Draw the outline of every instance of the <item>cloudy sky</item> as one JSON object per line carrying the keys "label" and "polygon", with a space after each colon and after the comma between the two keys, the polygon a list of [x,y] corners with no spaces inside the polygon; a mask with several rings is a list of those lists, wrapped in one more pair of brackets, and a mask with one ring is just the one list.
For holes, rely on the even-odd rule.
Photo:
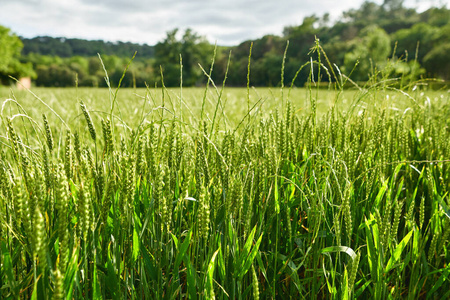
{"label": "cloudy sky", "polygon": [[[335,19],[339,17],[343,11],[360,6],[363,0],[220,0],[84,0],[0,0],[0,25],[11,28],[15,34],[26,37],[32,37],[43,35],[74,38],[99,39],[110,41],[128,41],[153,45],[164,38],[167,31],[176,28],[183,30],[188,27],[205,36],[212,43],[216,42],[220,45],[236,45],[245,40],[261,37],[266,34],[281,34],[285,25],[299,25],[305,16],[313,14],[320,16],[327,12]],[[450,0],[406,0],[405,5],[423,10],[433,5],[449,4]],[[384,0],[373,0],[380,5]]]}

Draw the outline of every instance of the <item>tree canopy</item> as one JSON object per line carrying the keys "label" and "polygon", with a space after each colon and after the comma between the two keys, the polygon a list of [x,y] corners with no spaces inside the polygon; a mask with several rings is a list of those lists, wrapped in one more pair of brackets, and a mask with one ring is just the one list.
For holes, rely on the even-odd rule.
{"label": "tree canopy", "polygon": [[126,57],[130,56],[130,53],[138,52],[140,58],[152,58],[154,55],[154,47],[143,43],[143,45],[129,42],[108,42],[101,40],[88,40],[71,38],[57,37],[42,36],[29,39],[21,38],[24,45],[22,53],[25,55],[32,53],[38,53],[42,55],[58,56],[61,57],[66,58],[74,56],[81,56],[83,57],[96,56],[98,53],[102,55],[115,55],[121,57]]}
{"label": "tree canopy", "polygon": [[[290,84],[295,76],[295,85],[302,86],[308,81],[309,68],[298,73],[299,68],[309,61],[312,48],[318,38],[330,61],[346,74],[352,73],[351,78],[356,81],[365,81],[377,71],[386,70],[392,75],[411,80],[421,77],[449,79],[450,46],[450,10],[445,7],[434,7],[420,13],[414,9],[405,7],[402,0],[385,0],[382,4],[366,1],[358,8],[347,10],[336,22],[330,22],[330,14],[306,16],[299,24],[285,26],[282,36],[268,35],[230,47],[216,47],[191,29],[182,32],[176,28],[168,32],[163,40],[153,46],[119,42],[91,41],[76,39],[41,37],[20,40],[6,28],[0,26],[0,73],[3,79],[6,75],[20,76],[24,74],[37,75],[35,84],[39,86],[74,86],[76,74],[79,86],[106,86],[104,68],[108,73],[112,86],[117,85],[131,57],[137,50],[137,55],[122,81],[122,86],[152,86],[161,82],[163,76],[165,86],[178,86],[182,77],[184,87],[205,83],[207,79],[203,71],[207,72],[214,57],[214,66],[211,79],[220,83],[227,73],[227,85],[232,86],[246,85],[248,61],[252,42],[250,85],[258,86],[276,86],[281,84],[281,69],[286,48],[288,44],[284,66],[284,84]],[[322,72],[322,81],[333,80]],[[97,53],[101,54],[102,62],[98,58]]]}
{"label": "tree canopy", "polygon": [[8,79],[8,75],[15,76],[15,77],[30,76],[34,77],[35,74],[30,64],[24,64],[20,62],[20,56],[23,45],[20,39],[15,35],[11,33],[10,29],[9,29],[0,25],[0,82],[6,82]]}
{"label": "tree canopy", "polygon": [[[449,68],[450,56],[448,49],[450,42],[450,10],[445,7],[433,7],[420,13],[414,9],[405,7],[402,0],[385,0],[382,5],[367,0],[358,8],[349,10],[343,13],[341,19],[330,25],[328,13],[320,17],[313,15],[305,17],[299,25],[286,26],[282,36],[266,36],[253,41],[251,84],[268,86],[281,84],[281,67],[284,51],[289,41],[284,71],[284,84],[290,84],[300,66],[307,62],[316,38],[320,39],[320,44],[325,51],[330,62],[340,67],[341,71],[348,75],[358,63],[352,74],[352,80],[365,81],[377,71],[387,68],[392,75],[415,80],[420,76],[450,80]],[[227,62],[229,50],[233,53],[227,81],[229,85],[240,85],[245,84],[246,69],[251,41],[245,41],[239,45],[227,50],[216,63],[214,80],[220,80]],[[308,80],[309,70],[304,69],[297,77],[295,84],[301,86]],[[329,80],[325,74],[323,80]]]}

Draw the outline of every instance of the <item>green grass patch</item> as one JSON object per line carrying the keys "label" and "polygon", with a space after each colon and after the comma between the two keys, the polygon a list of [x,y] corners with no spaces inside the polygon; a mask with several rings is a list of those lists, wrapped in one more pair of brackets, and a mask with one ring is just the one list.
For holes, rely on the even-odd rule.
{"label": "green grass patch", "polygon": [[448,91],[433,92],[412,86],[400,91],[382,80],[351,90],[331,89],[300,88],[248,89],[207,87],[184,89],[101,89],[32,89],[33,93],[2,88],[0,182],[0,296],[4,299],[28,298],[45,299],[171,299],[175,298],[264,299],[431,298],[449,297],[449,262],[450,108]]}

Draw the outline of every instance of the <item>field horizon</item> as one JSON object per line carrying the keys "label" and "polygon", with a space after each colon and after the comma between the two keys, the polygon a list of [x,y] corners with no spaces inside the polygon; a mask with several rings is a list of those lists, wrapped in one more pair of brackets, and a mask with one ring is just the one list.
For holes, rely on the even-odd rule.
{"label": "field horizon", "polygon": [[193,88],[106,89],[96,88],[32,88],[31,92],[0,88],[2,132],[0,136],[2,148],[0,164],[1,296],[5,298],[61,299],[92,299],[118,298],[141,299],[287,299],[349,299],[365,297],[376,299],[439,299],[449,297],[450,179],[450,91],[426,91],[420,85],[401,90],[391,85],[375,82],[353,90],[306,88]]}

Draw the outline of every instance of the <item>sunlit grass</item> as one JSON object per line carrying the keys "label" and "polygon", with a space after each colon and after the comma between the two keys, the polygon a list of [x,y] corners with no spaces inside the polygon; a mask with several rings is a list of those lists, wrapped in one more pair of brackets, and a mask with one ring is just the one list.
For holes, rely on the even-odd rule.
{"label": "sunlit grass", "polygon": [[109,89],[31,89],[38,98],[26,91],[0,89],[0,96],[3,101],[1,141],[0,190],[1,298],[70,299],[166,299],[177,298],[262,299],[433,298],[449,298],[450,174],[450,108],[448,91],[427,91],[417,87],[398,92],[394,86],[375,85],[351,90],[316,90],[315,86],[291,89],[270,88],[251,89],[248,103],[246,88],[207,89],[203,88],[167,89],[119,89],[116,99]]}

